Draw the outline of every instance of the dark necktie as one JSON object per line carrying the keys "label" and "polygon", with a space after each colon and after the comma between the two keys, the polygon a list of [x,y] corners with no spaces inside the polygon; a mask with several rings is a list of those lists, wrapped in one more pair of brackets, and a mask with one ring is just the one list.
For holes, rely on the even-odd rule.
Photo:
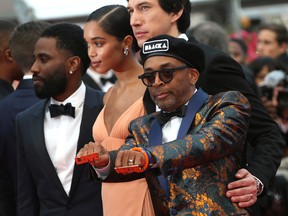
{"label": "dark necktie", "polygon": [[171,118],[175,116],[180,117],[184,117],[186,112],[186,105],[184,105],[182,106],[176,110],[172,112],[163,112],[161,109],[160,114],[157,118],[161,126],[162,126],[168,122]]}
{"label": "dark necktie", "polygon": [[49,109],[51,118],[61,115],[67,115],[72,117],[75,118],[75,107],[72,106],[71,103],[68,103],[65,105],[62,104],[60,105],[53,104],[49,106]]}

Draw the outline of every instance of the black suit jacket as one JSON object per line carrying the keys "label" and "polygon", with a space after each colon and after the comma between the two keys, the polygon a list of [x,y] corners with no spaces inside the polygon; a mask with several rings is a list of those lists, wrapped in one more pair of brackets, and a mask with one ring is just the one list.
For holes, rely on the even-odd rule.
{"label": "black suit jacket", "polygon": [[83,77],[82,79],[85,84],[90,87],[97,90],[101,90],[101,89],[97,83],[86,73]]}
{"label": "black suit jacket", "polygon": [[2,80],[0,78],[0,101],[6,97],[8,95],[14,91],[13,86],[12,87],[11,83],[7,82],[8,81]]}
{"label": "black suit jacket", "polygon": [[[45,106],[49,100],[45,100],[38,103],[29,109],[19,114],[16,119],[16,132],[18,149],[17,188],[18,203],[17,210],[18,216],[51,216],[77,216],[81,215],[90,216],[95,216],[102,215],[101,184],[95,182],[88,176],[89,168],[88,164],[76,166],[75,164],[70,193],[68,197],[59,179],[54,166],[51,161],[45,145],[43,123]],[[80,128],[80,132],[78,141],[77,152],[87,143],[93,139],[92,134],[92,127],[97,116],[103,106],[103,93],[87,87],[84,104],[82,120]]]}
{"label": "black suit jacket", "polygon": [[1,191],[0,189],[0,216],[12,216],[16,214],[16,204],[14,196],[14,189],[16,189],[16,147],[15,124],[15,118],[17,114],[31,106],[41,100],[36,96],[34,91],[32,79],[23,79],[19,84],[16,91],[13,92],[3,99],[0,104],[0,158],[1,162],[0,174],[0,178],[3,182],[2,186],[5,185]]}
{"label": "black suit jacket", "polygon": [[[217,93],[230,90],[234,90],[239,91],[246,96],[250,103],[252,108],[250,124],[246,140],[248,143],[244,167],[261,180],[265,186],[265,189],[269,188],[272,181],[280,164],[281,159],[284,154],[284,149],[286,145],[281,130],[267,112],[258,96],[256,96],[246,80],[243,72],[241,66],[228,55],[216,49],[200,43],[194,38],[189,38],[189,41],[195,43],[205,51],[205,68],[201,73],[199,79],[196,84],[196,88],[200,87],[209,94],[214,95]],[[155,111],[155,106],[151,99],[148,91],[146,91],[144,97],[144,102],[147,112],[151,113]]]}

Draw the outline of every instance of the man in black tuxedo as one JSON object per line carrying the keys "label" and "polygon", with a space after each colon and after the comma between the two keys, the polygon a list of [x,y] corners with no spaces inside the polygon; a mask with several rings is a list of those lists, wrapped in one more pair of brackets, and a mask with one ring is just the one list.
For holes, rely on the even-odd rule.
{"label": "man in black tuxedo", "polygon": [[0,202],[3,207],[0,211],[0,216],[11,216],[16,215],[16,200],[14,191],[16,191],[16,164],[17,160],[15,160],[16,152],[15,122],[15,118],[18,113],[26,109],[41,100],[36,95],[33,87],[32,74],[30,69],[34,61],[33,55],[35,42],[36,43],[44,29],[50,25],[47,22],[29,22],[18,26],[10,37],[9,46],[13,58],[19,66],[24,74],[23,78],[18,85],[17,89],[2,100],[0,104],[0,158],[1,162],[0,177],[1,179],[6,178],[4,190],[7,192],[3,193],[3,197]]}
{"label": "man in black tuxedo", "polygon": [[34,53],[35,61],[31,68],[33,74],[34,88],[37,96],[45,99],[16,116],[16,135],[18,148],[17,167],[17,216],[46,216],[50,215],[57,216],[67,215],[72,216],[84,215],[89,216],[95,216],[102,215],[101,184],[94,181],[89,177],[89,165],[75,165],[74,159],[76,154],[83,145],[93,139],[92,134],[92,127],[97,116],[103,105],[103,93],[89,88],[83,84],[82,79],[90,63],[87,53],[87,47],[83,37],[83,30],[75,24],[62,23],[55,24],[44,30],[40,38],[36,43]]}
{"label": "man in black tuxedo", "polygon": [[[247,207],[253,205],[257,200],[257,196],[266,191],[275,175],[281,159],[284,153],[285,143],[283,136],[278,126],[269,115],[266,111],[258,97],[252,91],[239,64],[226,54],[219,51],[206,45],[199,43],[199,44],[205,52],[205,68],[196,84],[196,88],[200,87],[209,94],[213,95],[220,92],[230,90],[235,90],[239,91],[246,96],[250,103],[252,108],[251,119],[247,135],[247,147],[246,162],[241,169],[237,172],[235,181],[228,184],[228,190],[226,195],[231,198],[232,202],[236,202],[241,207]],[[198,44],[198,42],[194,37],[188,38],[185,33],[190,25],[191,4],[189,0],[173,0],[169,1],[161,0],[128,0],[128,10],[131,16],[130,23],[139,46],[142,47],[143,43],[150,38],[162,34],[168,34],[175,37],[179,37]],[[151,100],[147,90],[144,97],[144,101],[148,113],[155,112],[155,105]]]}

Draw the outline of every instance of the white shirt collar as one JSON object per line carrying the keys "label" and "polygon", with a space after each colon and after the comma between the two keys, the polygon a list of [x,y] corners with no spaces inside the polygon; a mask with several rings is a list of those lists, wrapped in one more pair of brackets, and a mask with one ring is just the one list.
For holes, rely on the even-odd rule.
{"label": "white shirt collar", "polygon": [[188,36],[184,33],[181,34],[177,37],[180,38],[187,40],[186,41],[190,40],[189,39]]}
{"label": "white shirt collar", "polygon": [[32,74],[26,74],[23,76],[23,80],[26,79],[32,79]]}

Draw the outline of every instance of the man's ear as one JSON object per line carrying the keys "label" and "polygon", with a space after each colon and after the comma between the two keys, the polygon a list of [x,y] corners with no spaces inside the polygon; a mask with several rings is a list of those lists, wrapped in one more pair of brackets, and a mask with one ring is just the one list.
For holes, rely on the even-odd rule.
{"label": "man's ear", "polygon": [[12,58],[12,53],[10,49],[9,48],[4,50],[4,55],[7,60],[12,62],[15,61],[13,57]]}
{"label": "man's ear", "polygon": [[196,83],[198,79],[200,74],[199,73],[197,69],[193,68],[189,68],[189,73],[190,71],[189,76],[189,77],[191,85],[195,85],[195,83]]}
{"label": "man's ear", "polygon": [[184,10],[183,8],[176,13],[172,13],[172,17],[171,21],[172,23],[177,22],[182,15]]}
{"label": "man's ear", "polygon": [[79,68],[81,63],[81,59],[77,56],[73,56],[69,58],[68,63],[68,67],[69,71],[75,72],[73,71],[75,71]]}

